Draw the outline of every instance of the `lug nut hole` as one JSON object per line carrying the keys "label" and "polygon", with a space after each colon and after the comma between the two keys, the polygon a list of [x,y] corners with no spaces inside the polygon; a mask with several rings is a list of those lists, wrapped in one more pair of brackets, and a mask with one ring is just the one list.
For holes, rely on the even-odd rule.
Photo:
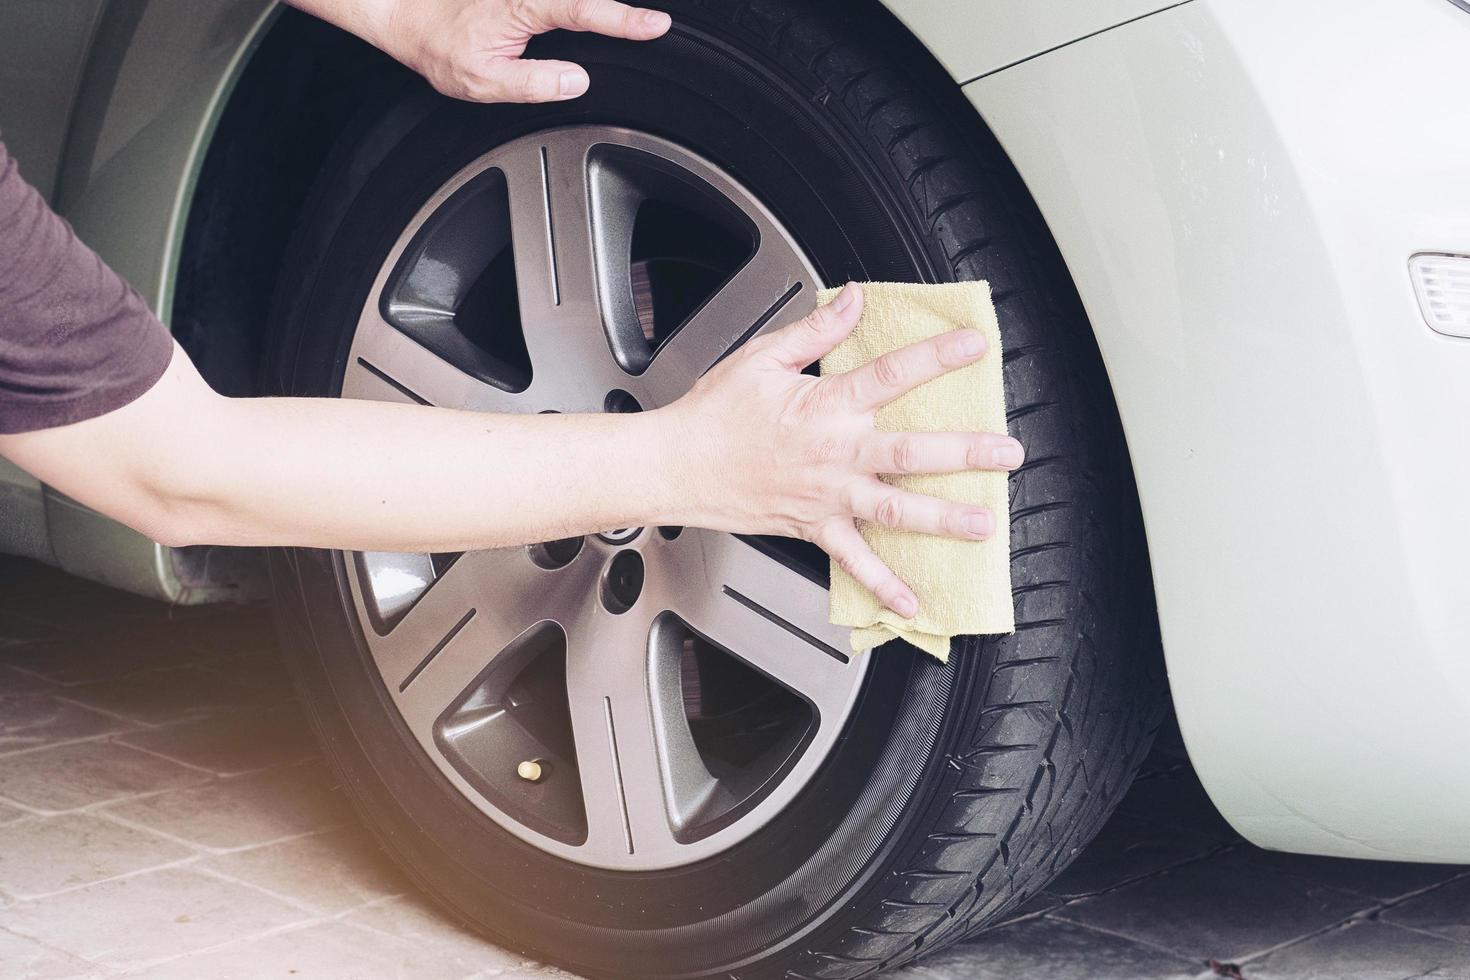
{"label": "lug nut hole", "polygon": [[544,569],[553,570],[564,567],[572,562],[582,549],[583,540],[581,536],[536,544],[528,547],[529,554],[533,562]]}
{"label": "lug nut hole", "polygon": [[604,572],[601,587],[601,600],[607,610],[615,614],[625,613],[638,601],[644,581],[644,563],[640,554],[633,550],[623,550],[613,557]]}
{"label": "lug nut hole", "polygon": [[609,413],[634,413],[642,411],[642,407],[631,393],[620,389],[614,389],[607,394],[605,401],[605,411]]}

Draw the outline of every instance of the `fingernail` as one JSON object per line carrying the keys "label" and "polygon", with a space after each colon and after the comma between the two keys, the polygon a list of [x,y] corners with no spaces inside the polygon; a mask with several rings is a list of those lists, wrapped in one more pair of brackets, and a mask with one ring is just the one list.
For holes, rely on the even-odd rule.
{"label": "fingernail", "polygon": [[1019,466],[1024,460],[1024,450],[1020,443],[1014,440],[1010,440],[993,448],[992,453],[994,465],[1006,468],[1013,468]]}
{"label": "fingernail", "polygon": [[666,12],[651,10],[647,10],[642,14],[642,19],[647,26],[659,29],[667,29],[671,23],[670,17]]}
{"label": "fingernail", "polygon": [[916,615],[918,608],[918,604],[916,599],[910,596],[903,596],[896,599],[894,605],[897,612],[901,615],[907,618],[911,618]]}
{"label": "fingernail", "polygon": [[986,536],[992,533],[994,525],[993,517],[988,513],[982,512],[969,515],[965,520],[965,525],[968,532],[978,536]]}
{"label": "fingernail", "polygon": [[573,70],[568,70],[561,73],[559,77],[559,94],[563,97],[567,98],[579,96],[587,91],[589,83],[588,77],[584,72]]}
{"label": "fingernail", "polygon": [[985,352],[987,345],[986,337],[977,330],[969,329],[964,331],[960,343],[962,353],[972,357],[979,356]]}
{"label": "fingernail", "polygon": [[851,305],[856,295],[856,286],[849,281],[831,301],[834,311],[841,312]]}

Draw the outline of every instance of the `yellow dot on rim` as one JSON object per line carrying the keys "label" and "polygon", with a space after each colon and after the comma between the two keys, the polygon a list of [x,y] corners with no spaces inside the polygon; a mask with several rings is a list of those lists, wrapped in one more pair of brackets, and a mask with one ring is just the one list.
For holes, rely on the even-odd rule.
{"label": "yellow dot on rim", "polygon": [[541,764],[533,760],[529,760],[518,763],[517,770],[517,775],[522,779],[533,782],[539,781],[542,777],[543,771]]}

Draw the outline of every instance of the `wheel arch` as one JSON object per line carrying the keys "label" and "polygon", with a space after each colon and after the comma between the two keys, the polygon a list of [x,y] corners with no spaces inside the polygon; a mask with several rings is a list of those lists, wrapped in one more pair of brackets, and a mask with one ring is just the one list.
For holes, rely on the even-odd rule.
{"label": "wheel arch", "polygon": [[208,381],[222,393],[235,396],[259,393],[260,342],[285,251],[313,182],[341,134],[359,112],[366,93],[387,79],[407,77],[407,71],[357,38],[298,11],[284,8],[265,25],[216,114],[216,121],[195,165],[198,177],[190,195],[175,270],[170,322],[174,334]]}

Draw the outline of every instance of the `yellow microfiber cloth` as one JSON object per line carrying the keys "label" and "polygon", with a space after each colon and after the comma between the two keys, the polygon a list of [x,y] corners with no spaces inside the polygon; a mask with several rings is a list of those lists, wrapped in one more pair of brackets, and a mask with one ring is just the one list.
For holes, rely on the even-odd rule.
{"label": "yellow microfiber cloth", "polygon": [[[832,562],[829,619],[835,625],[852,626],[851,647],[858,653],[898,637],[945,661],[954,635],[1014,632],[1014,617],[1009,566],[1007,472],[969,471],[950,474],[882,475],[883,481],[913,492],[987,507],[994,514],[997,532],[986,540],[964,540],[893,529],[859,520],[859,531],[880,558],[913,589],[919,601],[919,613],[910,620],[899,616]],[[965,327],[982,330],[990,344],[980,361],[930,381],[877,410],[875,427],[889,431],[971,431],[1006,432],[1000,333],[987,282],[929,284],[863,283],[863,312],[851,336],[820,362],[823,375],[848,371],[890,351],[947,331]],[[840,290],[827,288],[818,294],[819,305],[829,302]]]}

